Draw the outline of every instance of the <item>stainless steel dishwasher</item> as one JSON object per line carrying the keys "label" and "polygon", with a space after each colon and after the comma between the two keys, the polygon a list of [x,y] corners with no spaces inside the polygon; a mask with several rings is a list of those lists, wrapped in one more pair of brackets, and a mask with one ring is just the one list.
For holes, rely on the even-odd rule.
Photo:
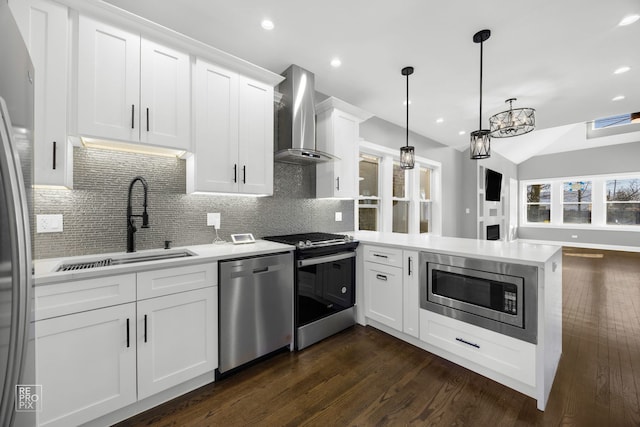
{"label": "stainless steel dishwasher", "polygon": [[292,349],[293,337],[293,294],[294,274],[292,253],[279,254],[223,261],[219,262],[219,310],[220,316],[219,345],[219,373],[221,374],[286,346]]}

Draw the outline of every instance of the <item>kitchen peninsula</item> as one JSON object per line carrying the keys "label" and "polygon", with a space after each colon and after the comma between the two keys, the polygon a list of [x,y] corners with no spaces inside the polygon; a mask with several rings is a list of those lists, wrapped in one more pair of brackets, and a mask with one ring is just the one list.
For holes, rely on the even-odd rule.
{"label": "kitchen peninsula", "polygon": [[[361,242],[358,252],[357,289],[358,323],[372,326],[418,347],[447,359],[536,399],[538,408],[544,411],[562,352],[562,251],[560,246],[527,244],[519,242],[493,241],[444,237],[429,235],[409,235],[360,231],[352,235]],[[514,281],[513,268],[534,272],[533,280],[523,279],[516,292],[516,285],[505,284],[505,306],[492,310],[485,309],[480,302],[470,301],[458,311],[446,305],[439,313],[429,308],[435,305],[426,301],[431,293],[431,279],[443,275],[439,268],[453,275],[453,296],[457,291],[461,301],[469,296],[459,293],[459,286],[487,287],[487,306],[494,305],[496,286],[501,285],[500,281]],[[533,339],[518,339],[477,324],[496,324],[498,329],[514,330],[532,328]],[[498,321],[487,321],[483,312],[469,315],[466,311],[483,310],[490,316],[503,308],[510,314],[495,318],[507,323],[520,316],[521,327],[506,326]],[[452,260],[458,262],[458,266],[443,266],[426,261],[434,258],[440,260]],[[516,298],[519,302],[517,307],[508,305],[507,298]],[[446,298],[444,304],[456,304],[453,298]],[[483,266],[493,266],[496,271],[486,272]],[[474,277],[462,276],[461,272],[472,272]],[[527,312],[526,305],[532,306],[532,300],[537,303]]]}

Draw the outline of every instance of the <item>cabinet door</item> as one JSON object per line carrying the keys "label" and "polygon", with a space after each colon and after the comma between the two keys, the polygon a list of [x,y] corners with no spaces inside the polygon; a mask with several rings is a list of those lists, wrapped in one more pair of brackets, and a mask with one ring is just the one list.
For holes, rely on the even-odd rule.
{"label": "cabinet door", "polygon": [[140,141],[155,145],[179,149],[190,150],[190,60],[188,55],[183,53],[152,42],[143,38],[141,42],[140,99]]}
{"label": "cabinet door", "polygon": [[419,325],[420,321],[419,314],[420,307],[419,286],[420,285],[418,273],[419,269],[419,253],[416,251],[407,251],[403,251],[404,267],[403,292],[403,328],[404,332],[417,338],[419,337]]}
{"label": "cabinet door", "polygon": [[365,262],[365,300],[367,317],[380,322],[399,331],[403,330],[402,326],[403,318],[402,308],[403,300],[403,270],[400,268]]}
{"label": "cabinet door", "polygon": [[239,192],[250,194],[264,194],[269,195],[273,194],[273,165],[274,159],[273,152],[273,87],[245,78],[240,76],[239,81],[239,181]]}
{"label": "cabinet door", "polygon": [[187,192],[201,191],[218,192],[238,192],[238,75],[227,70],[214,66],[198,59],[195,68],[195,82],[193,94],[195,101],[195,128],[194,155],[187,159]]}
{"label": "cabinet door", "polygon": [[121,305],[39,321],[35,323],[36,343],[36,383],[42,385],[43,393],[43,410],[40,416],[40,426],[68,426],[81,424],[118,409],[136,401],[136,372],[135,303]]}
{"label": "cabinet door", "polygon": [[139,141],[140,131],[139,127],[140,61],[140,36],[99,22],[84,16],[79,16],[78,55],[78,131],[81,135],[129,141]]}
{"label": "cabinet door", "polygon": [[9,3],[20,26],[36,71],[35,79],[34,150],[34,184],[39,185],[51,185],[72,187],[72,147],[67,141],[67,84],[68,62],[68,30],[69,26],[67,8],[57,3],[44,0],[20,0]]}
{"label": "cabinet door", "polygon": [[358,151],[359,119],[351,115],[336,109],[321,114],[318,121],[318,149],[335,155],[341,159],[333,162],[317,164],[316,171],[317,180],[316,197],[329,197],[352,198],[357,197],[356,190]]}
{"label": "cabinet door", "polygon": [[138,302],[137,308],[138,322],[138,398],[142,399],[198,376],[214,370],[218,365],[217,356],[217,286],[161,297]]}

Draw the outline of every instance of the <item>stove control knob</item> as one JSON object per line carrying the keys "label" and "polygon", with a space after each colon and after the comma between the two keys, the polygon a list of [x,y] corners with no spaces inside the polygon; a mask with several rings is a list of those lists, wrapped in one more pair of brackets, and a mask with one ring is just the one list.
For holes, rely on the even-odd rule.
{"label": "stove control knob", "polygon": [[305,248],[306,245],[304,241],[299,241],[297,245],[300,248]]}
{"label": "stove control knob", "polygon": [[312,242],[310,240],[306,240],[305,245],[306,247],[310,247],[312,246]]}

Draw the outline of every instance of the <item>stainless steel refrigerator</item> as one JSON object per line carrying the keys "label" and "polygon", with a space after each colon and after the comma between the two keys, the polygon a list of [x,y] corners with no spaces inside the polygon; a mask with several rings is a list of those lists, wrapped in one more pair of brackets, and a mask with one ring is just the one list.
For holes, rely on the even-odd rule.
{"label": "stainless steel refrigerator", "polygon": [[[33,217],[32,197],[33,171],[33,132],[34,100],[33,83],[34,71],[27,49],[8,7],[6,0],[0,0],[0,107],[1,111],[0,130],[0,386],[2,390],[0,405],[0,426],[34,426],[36,422],[35,407],[19,407],[20,397],[16,395],[16,390],[32,390],[24,387],[17,389],[17,385],[35,385],[35,363],[33,343],[33,322],[31,304],[32,284],[32,259],[33,243],[31,237],[30,227]],[[41,397],[30,393],[28,397],[32,403],[42,404]]]}

